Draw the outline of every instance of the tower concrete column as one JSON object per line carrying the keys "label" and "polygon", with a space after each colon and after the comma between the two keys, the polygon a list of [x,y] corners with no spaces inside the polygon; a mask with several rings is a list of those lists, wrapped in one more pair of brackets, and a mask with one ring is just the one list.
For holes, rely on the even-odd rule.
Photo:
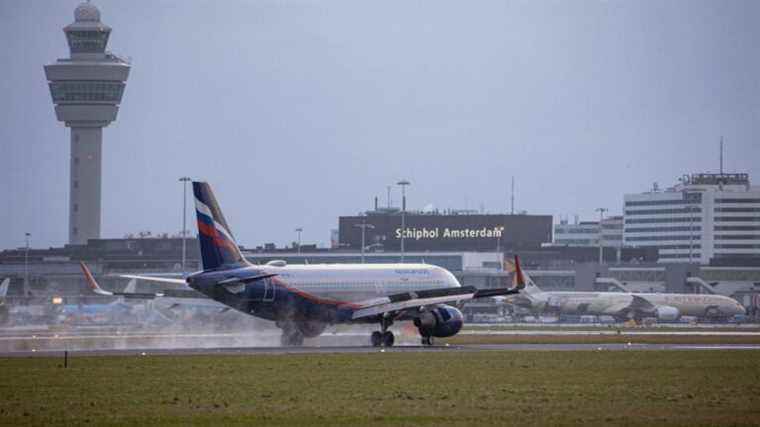
{"label": "tower concrete column", "polygon": [[70,192],[69,242],[73,244],[86,244],[88,238],[96,238],[100,235],[101,217],[101,180],[102,158],[102,127],[80,127],[71,126]]}

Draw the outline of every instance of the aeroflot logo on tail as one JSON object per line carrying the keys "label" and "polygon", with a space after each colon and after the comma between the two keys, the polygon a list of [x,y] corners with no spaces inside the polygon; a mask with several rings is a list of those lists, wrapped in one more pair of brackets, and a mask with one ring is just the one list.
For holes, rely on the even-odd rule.
{"label": "aeroflot logo on tail", "polygon": [[471,228],[460,229],[444,228],[404,228],[406,229],[398,228],[395,231],[395,236],[398,240],[399,238],[419,240],[424,239],[464,239],[487,238],[501,238],[504,230],[504,226],[490,227],[492,228],[484,227],[475,229]]}

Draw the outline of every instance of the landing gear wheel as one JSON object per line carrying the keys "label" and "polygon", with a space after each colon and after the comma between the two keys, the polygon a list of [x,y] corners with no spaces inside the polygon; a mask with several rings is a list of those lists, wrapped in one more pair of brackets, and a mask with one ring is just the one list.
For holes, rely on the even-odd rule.
{"label": "landing gear wheel", "polygon": [[382,333],[378,331],[374,331],[371,335],[371,345],[374,347],[379,347],[382,343],[383,339],[383,335]]}
{"label": "landing gear wheel", "polygon": [[421,344],[424,346],[432,346],[433,344],[432,337],[430,336],[423,336],[421,340]]}
{"label": "landing gear wheel", "polygon": [[394,334],[390,331],[385,331],[382,335],[382,343],[384,347],[392,347],[394,343],[395,339]]}

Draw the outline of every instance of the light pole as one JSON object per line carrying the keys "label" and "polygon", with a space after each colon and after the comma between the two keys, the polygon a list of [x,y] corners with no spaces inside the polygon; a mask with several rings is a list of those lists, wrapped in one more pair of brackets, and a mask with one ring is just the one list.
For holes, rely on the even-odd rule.
{"label": "light pole", "polygon": [[186,275],[186,237],[187,233],[186,222],[186,211],[187,189],[187,183],[191,181],[191,178],[187,177],[181,177],[178,181],[183,183],[183,198],[182,221],[182,259],[181,264],[182,268],[183,276]]}
{"label": "light pole", "polygon": [[596,211],[600,212],[599,231],[598,243],[599,245],[599,264],[602,265],[603,263],[603,243],[602,239],[603,235],[603,227],[602,223],[604,218],[604,212],[609,210],[606,208],[597,208]]}
{"label": "light pole", "polygon": [[412,184],[407,180],[402,180],[396,183],[401,186],[402,192],[402,200],[401,223],[401,231],[402,229],[400,246],[401,254],[401,263],[404,263],[405,259],[405,236],[406,232],[405,223],[406,201],[405,192],[405,187]]}
{"label": "light pole", "polygon": [[31,234],[27,232],[25,235],[25,239],[26,243],[25,248],[25,269],[24,288],[24,292],[25,296],[29,296],[30,293],[29,284],[28,257],[30,245],[30,238]]}
{"label": "light pole", "polygon": [[301,252],[301,234],[303,230],[303,228],[301,227],[299,227],[294,230],[297,232],[297,253],[300,254]]}
{"label": "light pole", "polygon": [[361,228],[361,263],[364,264],[365,262],[365,237],[366,229],[375,229],[374,225],[370,224],[366,224],[363,220],[362,224],[356,224],[353,226],[360,228]]}

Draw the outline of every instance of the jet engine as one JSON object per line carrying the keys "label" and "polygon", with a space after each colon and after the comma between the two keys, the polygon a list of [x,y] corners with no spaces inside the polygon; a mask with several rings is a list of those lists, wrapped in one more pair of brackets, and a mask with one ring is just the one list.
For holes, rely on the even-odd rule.
{"label": "jet engine", "polygon": [[316,321],[303,321],[301,322],[297,322],[296,326],[303,336],[307,338],[313,338],[318,336],[322,334],[327,327],[327,323]]}
{"label": "jet engine", "polygon": [[436,337],[440,338],[453,336],[461,330],[464,321],[461,311],[454,307],[446,305],[437,305],[434,309],[421,313],[420,316],[414,319],[414,323],[423,337]]}
{"label": "jet engine", "polygon": [[680,315],[679,311],[676,307],[670,306],[658,306],[655,311],[656,316],[658,320],[669,321],[673,321],[678,319]]}

